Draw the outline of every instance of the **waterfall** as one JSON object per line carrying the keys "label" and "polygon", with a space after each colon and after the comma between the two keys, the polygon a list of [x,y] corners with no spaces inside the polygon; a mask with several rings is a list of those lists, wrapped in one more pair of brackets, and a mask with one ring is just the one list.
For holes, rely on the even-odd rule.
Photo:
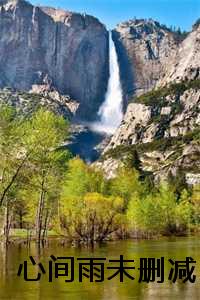
{"label": "waterfall", "polygon": [[123,116],[123,94],[120,79],[120,73],[117,54],[114,42],[112,38],[112,32],[109,32],[109,78],[107,90],[105,97],[105,100],[100,108],[98,112],[99,118],[100,116],[100,121],[93,124],[93,129],[97,131],[104,132],[108,134],[113,134],[116,129],[120,124],[122,120]]}
{"label": "waterfall", "polygon": [[32,17],[32,23],[34,26],[35,21],[36,9],[35,5],[33,8]]}

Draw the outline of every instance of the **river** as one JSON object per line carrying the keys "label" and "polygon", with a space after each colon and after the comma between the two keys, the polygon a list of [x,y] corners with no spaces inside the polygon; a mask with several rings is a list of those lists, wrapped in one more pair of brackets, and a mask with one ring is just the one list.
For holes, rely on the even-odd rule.
{"label": "river", "polygon": [[[34,242],[28,249],[25,245],[10,244],[7,253],[2,245],[1,247],[0,260],[1,258],[0,269],[1,278],[0,285],[0,299],[18,300],[52,300],[50,299],[62,300],[66,299],[73,300],[130,300],[134,299],[145,300],[168,299],[173,300],[200,299],[200,238],[194,237],[186,238],[174,238],[157,240],[139,241],[124,241],[110,242],[97,247],[93,251],[86,248],[77,248],[62,246],[59,240],[54,240],[49,243],[49,246],[42,250],[39,257],[37,248]],[[83,283],[78,282],[79,273],[77,264],[77,258],[86,258],[91,257],[113,259],[119,259],[120,254],[124,255],[124,259],[136,260],[134,261],[135,270],[127,270],[136,278],[133,281],[124,277],[124,282],[120,283],[119,277],[109,280],[106,278],[114,272],[106,269],[104,282],[93,283],[89,282],[87,278],[83,278]],[[48,275],[43,273],[39,282],[25,282],[23,276],[23,271],[20,277],[17,276],[19,266],[25,259],[30,266],[29,255],[32,255],[37,262],[41,261],[46,268],[52,254],[55,256],[75,257],[75,278],[73,283],[65,282],[66,277],[53,278],[51,283],[48,282]],[[138,283],[139,275],[139,258],[146,258],[151,257],[156,258],[165,257],[165,267],[164,271],[165,279],[164,283],[151,282],[149,283]],[[170,270],[168,259],[184,260],[188,255],[197,261],[194,272],[197,277],[195,283],[183,283],[179,281],[175,283],[171,283],[168,279],[168,275]],[[30,277],[38,272],[36,265],[28,269],[28,273]]]}

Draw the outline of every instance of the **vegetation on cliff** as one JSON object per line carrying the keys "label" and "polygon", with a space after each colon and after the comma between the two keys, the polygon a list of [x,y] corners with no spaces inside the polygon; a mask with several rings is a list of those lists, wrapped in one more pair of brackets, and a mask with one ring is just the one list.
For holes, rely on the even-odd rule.
{"label": "vegetation on cliff", "polygon": [[156,177],[161,179],[166,178],[171,172],[175,175],[180,171],[185,173],[185,177],[192,176],[196,178],[188,181],[198,181],[197,175],[200,174],[200,163],[199,165],[200,149],[199,100],[200,80],[186,80],[181,82],[167,85],[149,92],[133,99],[133,103],[130,103],[121,125],[113,136],[102,157],[101,161],[106,171],[106,162],[110,160],[116,161],[115,167],[118,161],[125,163],[128,161],[134,166],[140,165],[140,169],[143,173],[150,172]]}
{"label": "vegetation on cliff", "polygon": [[200,79],[195,79],[197,80],[184,81],[177,83],[171,83],[170,85],[160,88],[153,90],[142,95],[134,99],[134,102],[139,103],[141,103],[150,106],[157,106],[161,107],[165,105],[166,103],[166,97],[169,96],[175,96],[177,100],[186,90],[192,89],[196,90],[200,89]]}

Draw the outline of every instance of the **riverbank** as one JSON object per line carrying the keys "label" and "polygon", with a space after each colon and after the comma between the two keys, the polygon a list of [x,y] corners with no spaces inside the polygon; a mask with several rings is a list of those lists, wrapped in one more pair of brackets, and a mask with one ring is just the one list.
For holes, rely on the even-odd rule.
{"label": "riverbank", "polygon": [[[111,237],[107,239],[102,242],[97,242],[95,241],[91,243],[90,242],[78,241],[73,240],[68,237],[53,230],[49,230],[44,240],[41,241],[41,244],[44,248],[50,242],[55,241],[59,241],[62,246],[66,245],[70,247],[78,246],[76,247],[83,246],[100,245],[100,244],[124,241],[130,241],[135,242],[149,240],[163,240],[167,239],[186,238],[200,238],[200,229],[198,230],[192,231],[185,233],[179,233],[168,235],[154,234],[148,236],[136,234],[131,236],[130,235],[123,239],[116,236]],[[10,233],[8,244],[29,244],[36,241],[36,235],[34,231],[23,229],[12,229]],[[6,242],[4,236],[0,236],[0,243],[3,244]]]}

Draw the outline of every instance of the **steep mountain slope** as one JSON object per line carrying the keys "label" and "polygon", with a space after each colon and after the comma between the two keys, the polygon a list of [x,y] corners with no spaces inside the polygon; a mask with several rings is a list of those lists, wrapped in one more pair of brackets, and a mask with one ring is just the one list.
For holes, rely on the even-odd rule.
{"label": "steep mountain slope", "polygon": [[176,81],[176,82],[184,80],[192,80],[200,78],[200,27],[197,23],[193,28],[193,30],[186,38],[182,43],[177,51],[174,56],[170,59],[168,63],[165,67],[165,74],[163,78],[158,82],[158,86],[163,85],[169,82]]}
{"label": "steep mountain slope", "polygon": [[[128,108],[121,124],[109,143],[101,143],[105,136],[94,136],[85,127],[81,129],[74,126],[72,130],[74,135],[77,139],[71,148],[83,148],[87,156],[93,155],[95,160],[104,146],[104,156],[99,164],[109,176],[113,176],[118,165],[128,160],[132,165],[137,167],[142,173],[149,172],[159,179],[171,174],[175,176],[181,172],[190,183],[200,182],[200,45],[200,26],[197,22],[190,34],[182,41],[182,36],[153,20],[135,19],[119,24],[112,33],[118,54],[120,72],[124,95],[124,111]],[[104,100],[109,74],[108,39],[108,30],[94,17],[46,7],[35,7],[23,0],[0,0],[0,103],[5,102],[11,104],[24,113],[32,112],[39,106],[44,106],[69,119],[88,121],[95,120],[97,111]],[[93,146],[92,151],[87,151],[88,143]],[[94,152],[95,145],[98,151]]]}
{"label": "steep mountain slope", "polygon": [[107,149],[123,144],[128,145],[151,142],[155,139],[174,137],[186,134],[200,126],[200,80],[195,80],[170,85],[147,93],[135,99],[133,103],[129,104],[128,108],[123,121],[113,137]]}
{"label": "steep mountain slope", "polygon": [[122,160],[127,161],[138,168],[143,172],[152,172],[156,178],[165,178],[171,175],[175,176],[181,171],[188,178],[190,182],[196,182],[196,177],[200,178],[200,84],[199,80],[186,82],[172,85],[166,88],[159,89],[136,98],[134,103],[129,104],[128,108],[123,121],[107,147],[104,151],[103,166],[108,175],[113,174],[113,168],[116,169]]}
{"label": "steep mountain slope", "polygon": [[176,53],[177,49],[178,49],[180,37],[178,38],[177,34],[173,32],[165,26],[161,25],[157,22],[151,19],[147,20],[143,19],[135,19],[119,24],[113,32],[113,34],[118,50],[119,59],[121,72],[121,76],[125,98],[126,101],[134,95],[139,95],[152,89],[162,77],[164,73],[164,67],[168,62],[170,56]]}
{"label": "steep mountain slope", "polygon": [[176,52],[171,54],[170,60],[172,64],[165,65],[166,74],[160,81],[156,89],[133,99],[129,105],[127,111],[121,124],[104,151],[104,156],[100,164],[109,176],[113,176],[117,167],[123,160],[127,161],[138,168],[143,172],[148,172],[153,173],[156,178],[165,178],[171,175],[176,176],[181,172],[184,176],[188,183],[192,184],[200,182],[200,83],[199,74],[200,62],[199,58],[200,48],[200,40],[199,38],[200,26],[197,26],[180,45]]}
{"label": "steep mountain slope", "polygon": [[93,117],[99,106],[102,103],[106,89],[108,74],[108,34],[106,29],[95,17],[52,9],[35,7],[23,0],[9,0],[5,1],[0,1],[0,87],[9,87],[21,90],[27,90],[31,89],[33,84],[51,84],[62,94],[67,94],[81,103],[77,112],[78,117],[85,119]]}

